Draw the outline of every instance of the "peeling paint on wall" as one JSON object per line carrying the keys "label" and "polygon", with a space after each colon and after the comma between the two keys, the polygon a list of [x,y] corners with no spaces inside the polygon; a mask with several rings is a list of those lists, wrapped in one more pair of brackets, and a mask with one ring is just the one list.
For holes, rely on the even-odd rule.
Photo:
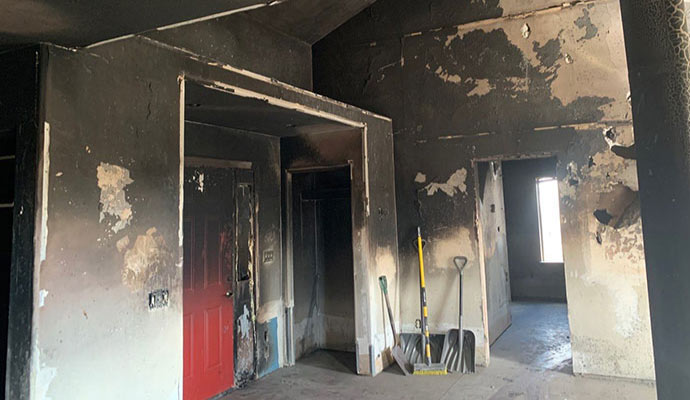
{"label": "peeling paint on wall", "polygon": [[39,291],[39,307],[43,307],[45,305],[45,301],[50,291],[43,289]]}
{"label": "peeling paint on wall", "polygon": [[425,183],[427,179],[426,175],[420,172],[418,172],[414,180],[415,183]]}
{"label": "peeling paint on wall", "polygon": [[158,233],[156,228],[151,228],[147,230],[145,235],[139,235],[136,240],[133,246],[127,250],[124,256],[124,263],[122,273],[122,282],[132,290],[141,290],[150,278],[156,274],[159,269],[171,261],[171,256],[165,242],[163,236]]}
{"label": "peeling paint on wall", "polygon": [[238,325],[240,329],[239,330],[242,339],[248,339],[250,330],[250,315],[249,310],[245,304],[244,306],[243,313],[238,319]]}
{"label": "peeling paint on wall", "polygon": [[117,251],[121,253],[128,248],[130,241],[128,236],[125,236],[117,241],[116,244]]}
{"label": "peeling paint on wall", "polygon": [[113,218],[113,221],[108,220],[107,223],[112,232],[116,233],[123,229],[130,223],[132,216],[132,208],[130,203],[126,200],[124,188],[134,182],[130,177],[129,170],[123,167],[101,162],[97,169],[98,186],[101,190],[100,197],[100,215],[99,222],[103,222],[109,216]]}
{"label": "peeling paint on wall", "polygon": [[192,178],[193,182],[197,183],[196,184],[196,188],[199,192],[203,193],[204,191],[205,177],[204,173],[199,171],[195,171],[194,175]]}
{"label": "peeling paint on wall", "polygon": [[441,191],[450,197],[454,196],[459,192],[466,194],[467,187],[466,184],[467,172],[466,168],[461,168],[454,172],[445,183],[439,183],[433,182],[424,187],[428,196],[432,196],[440,190]]}
{"label": "peeling paint on wall", "polygon": [[493,88],[493,86],[488,79],[477,79],[474,81],[475,87],[468,94],[468,96],[482,96],[488,94]]}
{"label": "peeling paint on wall", "polygon": [[439,66],[434,72],[437,76],[445,82],[449,82],[451,83],[460,84],[462,81],[462,77],[456,74],[452,74],[450,73],[441,66]]}

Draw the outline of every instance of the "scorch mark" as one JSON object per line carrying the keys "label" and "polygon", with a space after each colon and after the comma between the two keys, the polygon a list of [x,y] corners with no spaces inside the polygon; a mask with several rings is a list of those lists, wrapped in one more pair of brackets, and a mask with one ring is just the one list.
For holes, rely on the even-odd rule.
{"label": "scorch mark", "polygon": [[[127,249],[124,258],[124,264],[122,272],[122,280],[124,284],[134,290],[142,289],[151,276],[156,274],[159,269],[171,261],[171,256],[167,248],[164,238],[158,233],[156,228],[151,228],[147,230],[145,235],[139,235],[131,248]],[[122,248],[124,243],[118,242],[118,248]]]}

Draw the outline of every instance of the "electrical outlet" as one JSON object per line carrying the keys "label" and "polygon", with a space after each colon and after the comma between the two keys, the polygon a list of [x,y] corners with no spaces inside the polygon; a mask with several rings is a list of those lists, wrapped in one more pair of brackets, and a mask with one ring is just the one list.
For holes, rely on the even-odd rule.
{"label": "electrical outlet", "polygon": [[272,263],[274,260],[274,251],[272,250],[267,250],[263,252],[263,263],[266,264]]}
{"label": "electrical outlet", "polygon": [[155,309],[168,307],[169,303],[169,291],[166,289],[160,289],[149,293],[149,309],[151,310]]}

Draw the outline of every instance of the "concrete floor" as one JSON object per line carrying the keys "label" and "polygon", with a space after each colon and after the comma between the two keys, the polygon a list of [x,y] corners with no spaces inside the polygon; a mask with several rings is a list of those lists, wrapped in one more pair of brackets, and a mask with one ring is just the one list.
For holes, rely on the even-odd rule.
{"label": "concrete floor", "polygon": [[354,375],[352,371],[352,357],[347,353],[319,351],[305,357],[292,367],[279,370],[272,374],[226,396],[224,400],[249,399],[408,399],[413,400],[452,399],[606,399],[649,400],[656,399],[656,390],[652,384],[599,378],[573,376],[566,305],[562,304],[542,303],[512,303],[513,324],[491,347],[491,365],[487,368],[479,368],[476,374],[470,375],[455,374],[436,377],[405,377],[395,365],[373,378]]}

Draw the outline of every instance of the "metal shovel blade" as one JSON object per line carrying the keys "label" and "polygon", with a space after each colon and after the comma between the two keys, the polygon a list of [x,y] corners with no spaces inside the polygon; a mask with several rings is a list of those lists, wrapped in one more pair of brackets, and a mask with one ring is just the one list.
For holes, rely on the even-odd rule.
{"label": "metal shovel blade", "polygon": [[448,372],[457,372],[460,368],[461,352],[462,346],[460,340],[461,338],[458,329],[450,329],[445,336],[441,358],[441,362],[445,364]]}
{"label": "metal shovel blade", "polygon": [[400,346],[401,345],[394,345],[391,351],[394,359],[399,367],[403,372],[406,376],[410,375],[411,366],[408,364],[407,359],[404,352]]}

